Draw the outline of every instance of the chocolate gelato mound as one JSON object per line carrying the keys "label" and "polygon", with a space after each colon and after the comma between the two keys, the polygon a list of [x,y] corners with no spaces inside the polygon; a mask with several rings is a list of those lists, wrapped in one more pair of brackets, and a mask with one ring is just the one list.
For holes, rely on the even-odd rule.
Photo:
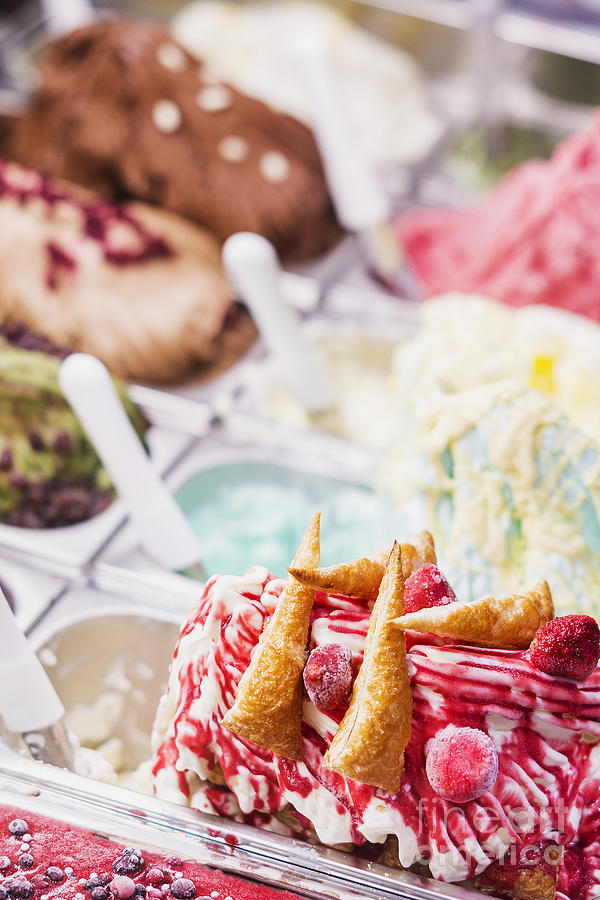
{"label": "chocolate gelato mound", "polygon": [[81,28],[50,44],[45,53],[40,83],[29,111],[16,133],[12,155],[48,175],[64,177],[114,197],[136,198],[176,212],[204,226],[222,239],[237,231],[255,231],[270,239],[284,258],[311,258],[330,247],[339,237],[316,144],[309,129],[290,116],[278,113],[260,102],[205,76],[202,64],[157,25],[116,19]]}

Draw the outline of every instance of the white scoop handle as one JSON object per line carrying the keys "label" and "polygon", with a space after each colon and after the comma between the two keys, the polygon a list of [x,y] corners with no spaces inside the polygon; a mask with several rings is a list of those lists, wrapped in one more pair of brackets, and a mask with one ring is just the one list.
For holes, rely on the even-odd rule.
{"label": "white scoop handle", "polygon": [[200,547],[197,539],[168,489],[155,470],[124,409],[108,371],[101,361],[87,354],[72,354],[62,363],[59,376],[60,386],[97,452],[127,510],[142,545],[148,554],[165,567],[175,570],[187,568],[200,559]]}
{"label": "white scoop handle", "polygon": [[57,37],[82,26],[89,24],[98,18],[90,0],[41,0],[46,20],[47,31],[51,37]]}
{"label": "white scoop handle", "polygon": [[240,232],[228,238],[223,246],[223,262],[231,280],[240,297],[245,301],[276,364],[279,376],[295,399],[311,412],[323,411],[332,407],[336,400],[334,386],[322,354],[303,334],[298,316],[282,295],[280,283],[281,272],[275,250],[267,239],[254,233]]}
{"label": "white scoop handle", "polygon": [[338,219],[345,228],[351,231],[363,231],[391,219],[392,210],[376,173],[361,151],[346,114],[330,56],[329,48],[323,36],[313,31],[299,35],[293,46],[295,60],[311,103],[312,123]]}
{"label": "white scoop handle", "polygon": [[65,710],[38,658],[19,627],[2,592],[0,590],[0,713],[8,730],[15,733],[31,732],[46,728],[58,721],[64,716]]}

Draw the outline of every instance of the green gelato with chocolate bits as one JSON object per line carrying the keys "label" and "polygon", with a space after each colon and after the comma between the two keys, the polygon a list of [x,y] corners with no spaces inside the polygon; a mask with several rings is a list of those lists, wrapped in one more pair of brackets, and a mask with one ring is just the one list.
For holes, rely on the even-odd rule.
{"label": "green gelato with chocolate bits", "polygon": [[[78,420],[65,399],[57,382],[61,360],[46,353],[24,350],[0,341],[0,521],[26,527],[52,527],[71,524],[91,517],[106,507],[114,496],[110,480]],[[142,440],[147,426],[143,417],[127,396],[123,385],[116,384],[127,414]]]}

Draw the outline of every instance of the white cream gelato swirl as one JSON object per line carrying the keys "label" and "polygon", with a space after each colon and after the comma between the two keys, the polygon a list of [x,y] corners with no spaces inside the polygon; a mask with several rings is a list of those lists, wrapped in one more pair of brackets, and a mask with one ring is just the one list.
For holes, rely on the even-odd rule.
{"label": "white cream gelato swirl", "polygon": [[[167,691],[161,702],[153,734],[155,793],[172,799],[176,784],[179,802],[195,806],[193,788],[207,777],[224,780],[244,815],[254,813],[256,825],[286,811],[302,827],[312,826],[322,843],[383,843],[390,834],[398,838],[400,861],[404,867],[427,860],[433,877],[452,882],[475,877],[510,846],[522,846],[533,840],[579,848],[584,839],[590,867],[594,867],[598,838],[590,835],[590,822],[598,819],[594,801],[600,787],[600,669],[582,683],[553,678],[534,668],[524,653],[441,644],[438,640],[409,634],[408,660],[414,703],[411,740],[406,751],[402,785],[395,797],[322,769],[323,756],[337,728],[343,711],[323,712],[305,699],[303,715],[303,762],[288,761],[236,737],[220,725],[283,584],[262,568],[253,568],[242,578],[219,576],[209,581],[200,603],[185,624],[173,659]],[[453,805],[434,794],[425,773],[426,743],[449,724],[479,728],[490,735],[499,753],[499,772],[494,788],[473,802]],[[360,665],[370,611],[361,600],[316,594],[310,646],[334,642],[350,648],[356,666]],[[206,808],[202,790],[195,797]],[[222,788],[208,787],[213,794]]]}

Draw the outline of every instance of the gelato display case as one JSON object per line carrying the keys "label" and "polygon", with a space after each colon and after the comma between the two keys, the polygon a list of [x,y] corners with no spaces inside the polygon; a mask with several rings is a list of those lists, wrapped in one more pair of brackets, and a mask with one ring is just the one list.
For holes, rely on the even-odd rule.
{"label": "gelato display case", "polygon": [[[453,0],[274,0],[52,4],[4,4],[0,28],[0,586],[65,711],[74,771],[30,759],[30,732],[0,728],[0,900],[471,900],[483,894],[514,900],[593,900],[600,889],[600,497],[599,114],[594,112],[600,57],[600,12],[593,3]],[[115,379],[125,424],[103,420],[117,458],[128,458],[127,434],[146,449],[176,537],[160,528],[147,480],[134,498],[115,476],[85,410],[106,410],[101,390],[66,390],[60,363],[73,351],[97,355]],[[242,231],[268,251],[232,266],[226,249]],[[28,682],[4,664],[2,697],[28,707]],[[310,36],[317,85],[305,74]],[[180,535],[195,559],[171,552]],[[84,15],[75,31],[60,16]]]}

